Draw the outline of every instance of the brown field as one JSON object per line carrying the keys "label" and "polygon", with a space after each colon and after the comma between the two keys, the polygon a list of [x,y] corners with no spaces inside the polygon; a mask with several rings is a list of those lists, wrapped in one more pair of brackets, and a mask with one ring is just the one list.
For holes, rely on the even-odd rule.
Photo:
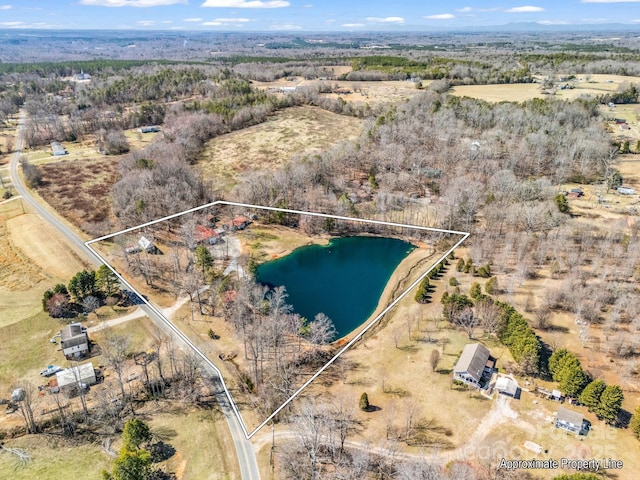
{"label": "brown field", "polygon": [[293,107],[279,112],[264,123],[218,137],[208,142],[198,165],[206,178],[212,178],[232,186],[239,177],[254,170],[271,170],[289,161],[292,156],[308,154],[322,151],[341,141],[353,140],[362,133],[362,121],[352,117],[335,114],[315,107]]}
{"label": "brown field", "polygon": [[53,163],[42,164],[43,185],[37,189],[40,195],[45,200],[60,214],[77,226],[81,226],[87,222],[98,222],[106,220],[110,213],[109,198],[111,187],[117,180],[117,166],[122,157],[107,157],[101,156],[95,159],[81,159],[73,161],[66,159]]}
{"label": "brown field", "polygon": [[41,310],[42,293],[56,283],[66,283],[71,276],[78,271],[86,268],[86,264],[77,257],[55,230],[35,214],[29,213],[23,214],[21,200],[15,200],[0,206],[0,327],[12,324],[33,316]]}
{"label": "brown field", "polygon": [[[519,84],[504,84],[457,86],[452,88],[450,93],[457,96],[476,98],[492,102],[509,101],[520,102],[536,98],[555,98],[572,100],[583,95],[598,95],[617,90],[623,82],[640,82],[640,77],[627,77],[612,75],[579,75],[576,81],[565,82],[575,87],[571,89],[561,90],[557,89],[555,95],[543,94],[539,83]],[[563,82],[555,82],[559,86]]]}

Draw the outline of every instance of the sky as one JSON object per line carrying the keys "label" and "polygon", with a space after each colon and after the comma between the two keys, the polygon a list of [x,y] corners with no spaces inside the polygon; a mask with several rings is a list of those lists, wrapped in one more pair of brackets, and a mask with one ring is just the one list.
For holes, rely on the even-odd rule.
{"label": "sky", "polygon": [[640,0],[382,0],[0,0],[0,28],[81,29],[193,30],[212,31],[376,31],[380,30],[411,31],[433,27],[441,29],[493,25],[524,22],[535,22],[545,25],[563,25],[616,23],[637,24],[640,30]]}

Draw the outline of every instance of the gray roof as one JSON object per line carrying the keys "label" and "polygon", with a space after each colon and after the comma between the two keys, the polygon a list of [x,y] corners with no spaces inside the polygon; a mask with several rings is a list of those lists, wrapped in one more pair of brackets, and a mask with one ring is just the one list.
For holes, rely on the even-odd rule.
{"label": "gray roof", "polygon": [[454,372],[459,373],[466,373],[473,377],[478,382],[481,378],[482,374],[490,355],[489,350],[481,344],[477,343],[475,344],[469,344],[465,346],[459,359],[454,368]]}
{"label": "gray roof", "polygon": [[559,407],[557,415],[557,421],[567,423],[578,426],[582,425],[584,419],[583,415],[577,412],[567,409],[563,407]]}
{"label": "gray roof", "polygon": [[62,329],[60,333],[61,337],[61,341],[65,341],[80,335],[84,335],[81,324],[77,323],[73,323],[66,326]]}
{"label": "gray roof", "polygon": [[500,377],[496,382],[495,386],[496,390],[507,393],[510,395],[515,396],[517,392],[518,387],[515,381],[508,377]]}

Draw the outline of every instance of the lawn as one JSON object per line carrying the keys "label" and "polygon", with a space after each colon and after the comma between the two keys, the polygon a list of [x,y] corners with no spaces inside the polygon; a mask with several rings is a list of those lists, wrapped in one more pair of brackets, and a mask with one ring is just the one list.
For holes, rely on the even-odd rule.
{"label": "lawn", "polygon": [[165,465],[168,471],[175,472],[179,480],[216,480],[240,478],[239,467],[235,453],[235,448],[225,418],[217,410],[189,409],[183,409],[168,413],[155,414],[149,419],[149,424],[153,432],[163,433],[169,437],[165,441],[176,449],[175,455],[166,461]]}
{"label": "lawn", "polygon": [[0,451],[0,478],[13,480],[52,479],[70,478],[81,479],[100,479],[101,470],[109,468],[112,460],[102,450],[99,445],[91,444],[80,444],[60,438],[40,436],[25,436],[20,438],[4,441],[4,446],[8,448],[22,448],[32,456],[32,461],[23,466],[16,463],[15,457],[4,451]]}

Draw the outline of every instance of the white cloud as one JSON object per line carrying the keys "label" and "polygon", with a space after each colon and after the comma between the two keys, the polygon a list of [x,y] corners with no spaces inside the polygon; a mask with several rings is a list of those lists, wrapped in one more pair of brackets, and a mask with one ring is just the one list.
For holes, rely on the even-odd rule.
{"label": "white cloud", "polygon": [[93,6],[116,7],[149,7],[164,6],[178,4],[184,4],[188,3],[188,0],[80,0],[79,4]]}
{"label": "white cloud", "polygon": [[363,27],[365,25],[362,23],[346,23],[341,25],[342,27],[349,28]]}
{"label": "white cloud", "polygon": [[302,30],[302,27],[298,25],[292,24],[280,24],[278,25],[274,25],[270,26],[271,30],[285,30],[283,31],[292,30]]}
{"label": "white cloud", "polygon": [[136,23],[143,26],[152,26],[156,24],[156,21],[152,20],[140,20],[142,21],[137,21]]}
{"label": "white cloud", "polygon": [[454,9],[458,12],[462,13],[481,12],[489,12],[498,11],[502,10],[502,8],[496,7],[484,8],[472,7],[469,6],[458,9]]}
{"label": "white cloud", "polygon": [[210,0],[205,0],[201,7],[222,8],[281,8],[290,6],[290,2],[283,0]]}
{"label": "white cloud", "polygon": [[455,10],[461,13],[468,13],[473,11],[473,8],[468,6]]}
{"label": "white cloud", "polygon": [[544,8],[536,6],[519,6],[521,7],[516,7],[505,10],[505,12],[510,13],[529,13],[544,12],[545,10]]}
{"label": "white cloud", "polygon": [[24,25],[24,22],[18,21],[12,21],[8,22],[0,22],[0,25],[10,27],[16,27]]}
{"label": "white cloud", "polygon": [[243,26],[240,24],[246,23],[252,20],[248,18],[216,18],[212,20],[202,23],[202,25],[207,26]]}
{"label": "white cloud", "polygon": [[204,19],[200,18],[197,18],[196,17],[192,18],[188,18],[182,20],[185,22],[200,22]]}
{"label": "white cloud", "polygon": [[251,21],[251,19],[247,18],[217,18],[212,21],[215,21],[225,23],[246,23]]}
{"label": "white cloud", "polygon": [[391,16],[389,17],[368,17],[365,19],[369,22],[376,23],[390,23],[401,24],[405,22],[404,18],[400,17]]}
{"label": "white cloud", "polygon": [[538,24],[545,25],[568,25],[569,23],[565,21],[557,20],[540,20],[542,21],[537,21]]}
{"label": "white cloud", "polygon": [[13,8],[12,5],[8,5],[8,4],[6,5],[0,5],[0,10],[9,10]]}
{"label": "white cloud", "polygon": [[425,16],[423,17],[424,19],[437,20],[443,20],[452,19],[456,17],[452,14],[447,13],[443,14],[438,14]]}
{"label": "white cloud", "polygon": [[305,3],[304,8],[312,8],[313,6],[313,4],[306,4]]}

